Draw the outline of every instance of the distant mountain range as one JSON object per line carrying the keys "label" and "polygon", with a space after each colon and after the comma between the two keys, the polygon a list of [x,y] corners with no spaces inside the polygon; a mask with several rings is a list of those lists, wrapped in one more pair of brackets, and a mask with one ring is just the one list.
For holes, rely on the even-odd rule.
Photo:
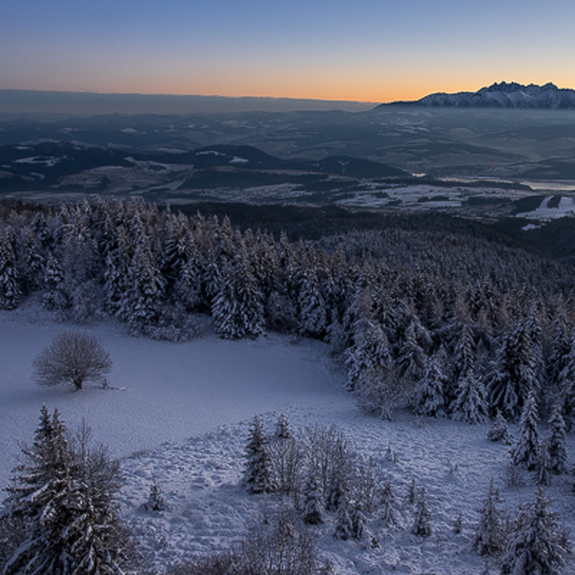
{"label": "distant mountain range", "polygon": [[534,84],[524,85],[513,82],[501,82],[482,88],[476,92],[460,92],[452,94],[442,93],[435,93],[415,101],[399,101],[381,105],[377,108],[398,105],[434,107],[483,108],[553,109],[575,109],[575,90],[559,88],[551,82],[542,86]]}

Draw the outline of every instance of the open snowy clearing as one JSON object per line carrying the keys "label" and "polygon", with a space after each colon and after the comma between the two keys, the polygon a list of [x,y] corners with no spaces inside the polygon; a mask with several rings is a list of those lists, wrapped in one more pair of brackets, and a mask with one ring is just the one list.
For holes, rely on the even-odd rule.
{"label": "open snowy clearing", "polygon": [[[97,441],[108,445],[114,456],[125,456],[137,451],[156,448],[168,441],[177,443],[226,423],[238,422],[270,410],[285,410],[291,405],[306,405],[339,417],[341,410],[355,410],[352,399],[343,389],[343,374],[329,357],[329,347],[319,342],[292,343],[292,338],[270,335],[255,341],[222,341],[207,328],[201,337],[191,342],[178,344],[129,337],[121,325],[108,322],[87,328],[55,323],[53,315],[36,306],[9,312],[0,311],[0,362],[2,369],[0,384],[0,480],[5,486],[14,463],[14,456],[19,453],[18,441],[31,442],[43,402],[51,410],[58,407],[69,429],[75,429],[85,418]],[[72,387],[39,388],[32,380],[34,358],[59,333],[66,330],[76,330],[95,335],[110,354],[114,366],[108,378],[110,390],[88,383],[83,391],[75,392]]]}
{"label": "open snowy clearing", "polygon": [[[311,527],[338,575],[395,573],[457,575],[499,572],[473,550],[472,541],[479,508],[493,476],[506,508],[513,514],[519,503],[532,500],[536,485],[526,474],[524,487],[508,489],[503,478],[509,459],[509,447],[486,441],[487,425],[471,426],[446,420],[422,418],[400,413],[391,423],[364,416],[344,389],[344,371],[334,363],[325,344],[272,334],[255,341],[220,341],[207,327],[202,337],[189,343],[175,344],[128,337],[121,326],[108,322],[80,330],[98,336],[114,361],[108,391],[92,385],[77,393],[66,387],[40,389],[32,381],[32,360],[58,333],[75,327],[56,323],[52,315],[33,305],[13,312],[0,312],[0,359],[3,367],[0,382],[0,479],[5,486],[19,450],[17,441],[31,442],[42,403],[59,409],[69,429],[75,429],[85,418],[96,440],[109,445],[113,455],[121,457],[125,485],[119,495],[122,512],[140,542],[149,566],[161,573],[167,565],[192,554],[224,549],[243,532],[247,520],[283,504],[279,495],[250,495],[240,486],[249,424],[255,414],[262,415],[265,430],[272,436],[279,414],[285,412],[295,433],[311,424],[336,425],[354,444],[357,452],[372,459],[379,479],[393,483],[400,520],[397,527],[386,529],[376,511],[367,521],[367,533],[361,541],[334,539],[335,516],[329,515],[323,525]],[[546,491],[563,523],[575,532],[575,500],[572,476],[557,476]],[[412,480],[426,490],[432,514],[432,536],[425,538],[412,535],[413,509],[405,497]],[[162,489],[169,509],[151,513],[142,509],[154,479]],[[574,435],[568,435],[568,457],[572,464],[575,454]],[[462,531],[455,534],[454,523],[461,515]],[[575,565],[569,564],[564,573],[575,575]]]}

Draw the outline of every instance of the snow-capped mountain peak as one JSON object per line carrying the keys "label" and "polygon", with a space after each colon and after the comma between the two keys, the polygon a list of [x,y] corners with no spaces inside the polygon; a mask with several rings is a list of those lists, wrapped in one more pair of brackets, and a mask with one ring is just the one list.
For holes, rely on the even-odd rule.
{"label": "snow-capped mountain peak", "polygon": [[432,107],[456,107],[515,108],[552,109],[575,109],[575,90],[559,88],[554,83],[548,83],[542,86],[534,84],[524,85],[514,82],[507,83],[503,81],[480,89],[475,92],[460,92],[452,94],[442,93],[436,93],[426,96],[420,100],[404,102],[395,102],[391,104],[414,105]]}

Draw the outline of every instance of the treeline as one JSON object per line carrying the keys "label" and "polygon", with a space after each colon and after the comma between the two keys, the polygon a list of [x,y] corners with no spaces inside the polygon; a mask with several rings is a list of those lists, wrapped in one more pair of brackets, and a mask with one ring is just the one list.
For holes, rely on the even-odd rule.
{"label": "treeline", "polygon": [[0,308],[14,309],[31,294],[39,294],[45,306],[80,324],[101,316],[115,316],[125,322],[133,335],[180,341],[194,336],[196,313],[210,313],[216,332],[227,338],[257,337],[268,329],[327,340],[348,367],[348,386],[368,409],[385,416],[397,407],[410,407],[425,415],[449,415],[474,423],[500,411],[507,419],[517,419],[530,392],[536,393],[541,413],[548,413],[559,403],[568,420],[575,408],[575,322],[572,268],[474,234],[403,225],[379,230],[351,232],[315,241],[290,241],[285,233],[277,237],[258,231],[234,229],[228,218],[178,215],[138,201],[111,203],[100,202],[48,209],[2,209],[2,230],[0,236]]}

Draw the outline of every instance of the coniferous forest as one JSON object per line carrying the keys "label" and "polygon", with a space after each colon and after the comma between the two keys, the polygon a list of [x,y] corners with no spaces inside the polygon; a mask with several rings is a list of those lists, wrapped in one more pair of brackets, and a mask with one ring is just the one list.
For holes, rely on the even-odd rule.
{"label": "coniferous forest", "polygon": [[419,414],[447,416],[472,423],[483,422],[499,413],[508,421],[517,421],[531,395],[541,414],[549,416],[558,406],[569,426],[575,413],[575,323],[572,267],[499,240],[488,228],[483,235],[462,220],[429,222],[413,217],[382,218],[380,227],[361,231],[350,229],[312,240],[290,240],[285,232],[274,234],[248,228],[241,231],[226,217],[185,215],[134,200],[126,202],[66,205],[56,208],[3,205],[0,241],[0,306],[10,311],[32,296],[40,297],[43,306],[78,324],[106,316],[119,317],[132,335],[179,342],[195,337],[197,313],[209,314],[215,330],[223,338],[254,338],[271,330],[329,341],[335,356],[345,363],[348,375],[347,386],[366,410],[388,418],[398,408],[408,408]]}

